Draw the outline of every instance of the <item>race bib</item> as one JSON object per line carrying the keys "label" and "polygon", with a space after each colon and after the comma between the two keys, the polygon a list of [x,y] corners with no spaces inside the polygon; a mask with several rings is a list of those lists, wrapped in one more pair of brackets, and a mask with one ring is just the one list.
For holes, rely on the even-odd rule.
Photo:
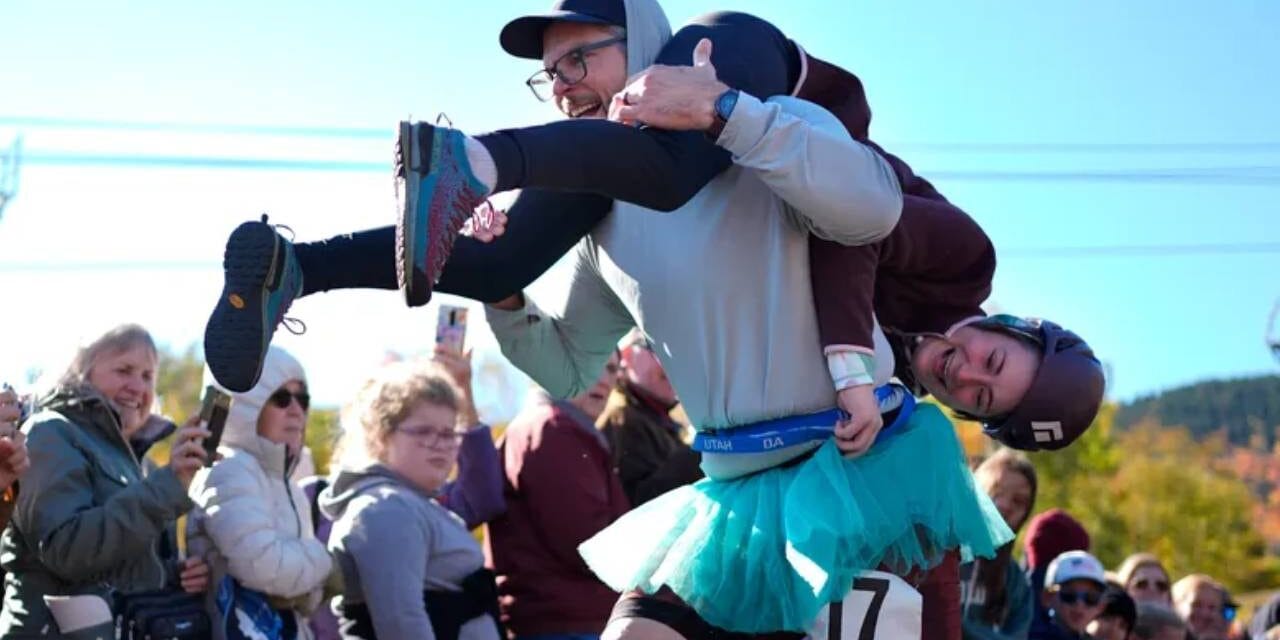
{"label": "race bib", "polygon": [[842,602],[830,605],[825,608],[807,634],[808,640],[886,640],[917,639],[921,638],[922,596],[917,590],[897,576],[879,571],[865,571],[856,578],[852,589]]}

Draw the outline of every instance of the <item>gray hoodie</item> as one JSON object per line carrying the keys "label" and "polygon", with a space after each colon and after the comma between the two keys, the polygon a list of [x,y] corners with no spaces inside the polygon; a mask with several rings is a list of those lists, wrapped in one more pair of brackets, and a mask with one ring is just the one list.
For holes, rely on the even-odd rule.
{"label": "gray hoodie", "polygon": [[[483,552],[460,518],[383,465],[374,465],[359,471],[341,470],[319,499],[322,512],[334,521],[328,544],[343,572],[345,592],[335,600],[335,613],[345,604],[362,604],[367,607],[378,639],[418,638],[431,640],[435,638],[423,601],[423,591],[460,591],[463,579],[483,566]],[[488,616],[480,616],[461,627],[460,640],[498,640],[495,622]]]}
{"label": "gray hoodie", "polygon": [[[835,407],[834,387],[823,354],[813,302],[808,254],[810,233],[851,246],[879,240],[891,231],[901,210],[901,190],[889,166],[872,149],[853,140],[832,114],[811,103],[787,96],[762,100],[743,94],[717,143],[733,154],[734,164],[675,212],[661,213],[616,201],[613,213],[580,243],[571,257],[569,291],[562,303],[541,305],[529,297],[525,308],[511,312],[488,308],[487,317],[505,355],[555,397],[570,397],[590,387],[621,337],[636,325],[651,338],[692,422],[701,430],[732,427],[768,419],[821,411]],[[645,69],[671,34],[659,7],[651,0],[627,0],[629,75]],[[777,464],[810,448],[805,445],[763,454],[705,454],[703,467],[710,477],[726,478]]]}

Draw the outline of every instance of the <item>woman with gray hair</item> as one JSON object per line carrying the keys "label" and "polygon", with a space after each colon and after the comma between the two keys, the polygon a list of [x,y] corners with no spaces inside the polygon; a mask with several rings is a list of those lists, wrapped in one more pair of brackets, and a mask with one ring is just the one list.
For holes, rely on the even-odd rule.
{"label": "woman with gray hair", "polygon": [[436,501],[458,458],[458,448],[466,429],[462,396],[447,373],[437,365],[401,363],[384,369],[365,385],[349,412],[348,442],[344,447],[345,465],[321,497],[321,510],[335,521],[328,544],[344,574],[344,591],[333,607],[340,617],[342,638],[419,638],[427,640],[498,640],[496,587],[491,573],[485,570],[482,550],[460,518]]}
{"label": "woman with gray hair", "polygon": [[158,354],[150,334],[140,326],[129,324],[114,328],[79,350],[55,388],[41,400],[39,411],[24,425],[32,467],[24,476],[13,519],[0,540],[7,591],[0,621],[0,635],[6,638],[43,637],[60,634],[44,596],[97,594],[112,603],[114,596],[179,587],[192,594],[207,587],[207,566],[194,558],[179,570],[170,527],[193,506],[185,491],[205,457],[200,441],[208,434],[193,420],[177,431],[168,466],[157,469],[144,468],[145,449],[174,430],[170,422],[153,419],[150,412],[155,393]]}

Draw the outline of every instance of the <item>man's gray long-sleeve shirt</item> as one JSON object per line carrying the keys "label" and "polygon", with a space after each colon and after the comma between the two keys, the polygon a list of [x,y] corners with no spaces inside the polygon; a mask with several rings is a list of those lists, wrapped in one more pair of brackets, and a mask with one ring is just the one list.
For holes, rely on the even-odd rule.
{"label": "man's gray long-sleeve shirt", "polygon": [[[661,213],[622,202],[575,250],[565,303],[544,309],[531,299],[518,311],[488,310],[487,317],[505,355],[555,397],[569,397],[590,387],[620,338],[634,325],[649,335],[691,421],[701,430],[731,427],[768,419],[822,411],[835,407],[835,393],[820,342],[810,280],[808,234],[850,245],[876,241],[891,232],[902,207],[901,191],[889,166],[871,149],[852,140],[834,116],[815,104],[786,96],[762,102],[744,93],[717,142],[733,154],[734,164],[675,212]],[[712,477],[729,477],[776,464],[801,452],[797,447],[761,454],[711,454],[704,457],[704,468]]]}

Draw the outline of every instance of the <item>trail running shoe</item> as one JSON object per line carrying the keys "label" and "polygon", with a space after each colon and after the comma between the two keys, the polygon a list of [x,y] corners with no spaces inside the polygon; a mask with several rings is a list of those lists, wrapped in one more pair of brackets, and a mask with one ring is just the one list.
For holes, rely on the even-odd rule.
{"label": "trail running shoe", "polygon": [[427,124],[401,121],[396,147],[395,180],[399,212],[396,237],[397,251],[397,277],[410,307],[426,305],[460,231],[476,207],[484,201],[487,189],[472,173],[465,151],[465,135],[456,130]]}
{"label": "trail running shoe", "polygon": [[204,345],[206,362],[218,383],[232,392],[247,392],[255,386],[261,374],[264,359],[274,333],[292,302],[302,291],[302,272],[294,253],[292,243],[281,236],[264,215],[261,221],[245,222],[235,229],[227,241],[224,257],[224,288],[206,326]]}

